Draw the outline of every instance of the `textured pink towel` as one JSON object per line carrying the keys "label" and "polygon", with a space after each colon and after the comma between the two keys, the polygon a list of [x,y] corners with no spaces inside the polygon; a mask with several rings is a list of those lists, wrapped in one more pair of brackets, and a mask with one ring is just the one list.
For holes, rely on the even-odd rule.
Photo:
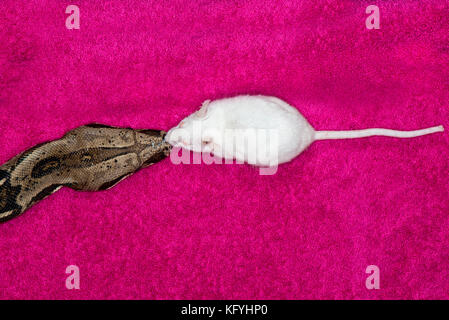
{"label": "textured pink towel", "polygon": [[[129,178],[107,192],[83,193],[64,188],[19,217],[0,226],[0,298],[120,298],[169,299],[174,298],[263,299],[356,299],[449,298],[449,136],[447,132],[406,140],[378,137],[356,140],[317,142],[292,162],[281,166],[274,176],[260,176],[257,170],[247,165],[174,165],[168,159]],[[275,95],[297,107],[316,129],[336,130],[380,127],[410,130],[442,124],[449,130],[449,7],[447,1],[271,1],[259,0],[237,1],[109,1],[4,0],[0,2],[0,163],[37,143],[61,137],[67,130],[92,122],[128,127],[168,129],[199,107],[202,101],[243,93]],[[80,10],[80,30],[68,30],[65,25],[67,5],[76,4]],[[368,30],[365,25],[367,5],[376,4],[380,7],[380,29]],[[66,266],[74,264],[80,268],[80,290],[66,290]],[[365,285],[367,265],[377,265],[380,270],[380,290],[368,290]]]}

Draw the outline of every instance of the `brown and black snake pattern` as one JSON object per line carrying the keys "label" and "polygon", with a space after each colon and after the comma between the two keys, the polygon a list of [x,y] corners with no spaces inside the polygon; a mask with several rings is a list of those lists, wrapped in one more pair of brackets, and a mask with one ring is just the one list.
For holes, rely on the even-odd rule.
{"label": "brown and black snake pattern", "polygon": [[171,146],[164,141],[165,132],[160,130],[136,130],[129,128],[119,128],[98,124],[90,124],[70,131],[60,139],[37,145],[13,158],[0,167],[0,223],[18,216],[37,202],[43,199],[65,186],[76,190],[91,191],[105,190],[112,187],[128,176],[143,168],[162,160],[170,154]]}

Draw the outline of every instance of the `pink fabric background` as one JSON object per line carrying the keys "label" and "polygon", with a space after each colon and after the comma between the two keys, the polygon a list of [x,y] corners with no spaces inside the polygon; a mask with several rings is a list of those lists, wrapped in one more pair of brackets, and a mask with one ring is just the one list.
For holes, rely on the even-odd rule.
{"label": "pink fabric background", "polygon": [[[22,216],[0,226],[0,298],[20,298],[229,299],[356,299],[449,298],[449,137],[447,132],[408,140],[377,137],[362,140],[317,142],[293,162],[281,166],[275,176],[260,176],[254,168],[244,165],[173,165],[168,159],[131,177],[107,192],[81,193],[66,188],[36,205]],[[196,109],[203,100],[245,93],[275,95],[296,106],[316,129],[355,129],[369,127],[414,129],[443,124],[449,130],[449,6],[447,1],[134,1],[28,1],[4,0],[0,2],[0,163],[38,143],[60,137],[68,130],[93,121],[116,126],[169,129]],[[81,30],[65,29],[65,8],[72,3],[81,7]],[[81,268],[81,290],[65,289],[65,268],[72,263]],[[381,290],[365,289],[365,268],[372,264],[380,266]],[[372,3],[380,6],[381,30],[367,30],[365,8]]]}

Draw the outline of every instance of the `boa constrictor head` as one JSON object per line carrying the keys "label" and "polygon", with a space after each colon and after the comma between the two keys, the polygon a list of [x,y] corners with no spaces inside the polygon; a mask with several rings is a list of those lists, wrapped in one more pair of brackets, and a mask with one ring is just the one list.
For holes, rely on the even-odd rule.
{"label": "boa constrictor head", "polygon": [[128,176],[143,168],[162,160],[170,154],[171,146],[164,141],[165,132],[160,130],[136,130],[129,128],[119,128],[96,124],[92,124],[80,127],[68,132],[63,138],[38,145],[16,156],[0,167],[0,223],[9,220],[21,214],[35,203],[41,200],[65,186],[76,190],[91,191],[105,190],[112,187]]}

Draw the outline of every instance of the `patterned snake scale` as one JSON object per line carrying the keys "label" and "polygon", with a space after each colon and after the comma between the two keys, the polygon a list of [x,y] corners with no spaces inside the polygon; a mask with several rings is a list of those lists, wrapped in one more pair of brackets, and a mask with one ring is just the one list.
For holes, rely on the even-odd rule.
{"label": "patterned snake scale", "polygon": [[160,161],[169,155],[171,146],[164,141],[165,132],[160,130],[136,130],[129,128],[119,128],[98,124],[89,124],[70,131],[60,139],[37,145],[16,156],[0,167],[0,222],[4,222],[18,216],[37,202],[43,199],[65,186],[75,190],[90,191],[106,190],[114,186],[125,178],[139,170]]}

